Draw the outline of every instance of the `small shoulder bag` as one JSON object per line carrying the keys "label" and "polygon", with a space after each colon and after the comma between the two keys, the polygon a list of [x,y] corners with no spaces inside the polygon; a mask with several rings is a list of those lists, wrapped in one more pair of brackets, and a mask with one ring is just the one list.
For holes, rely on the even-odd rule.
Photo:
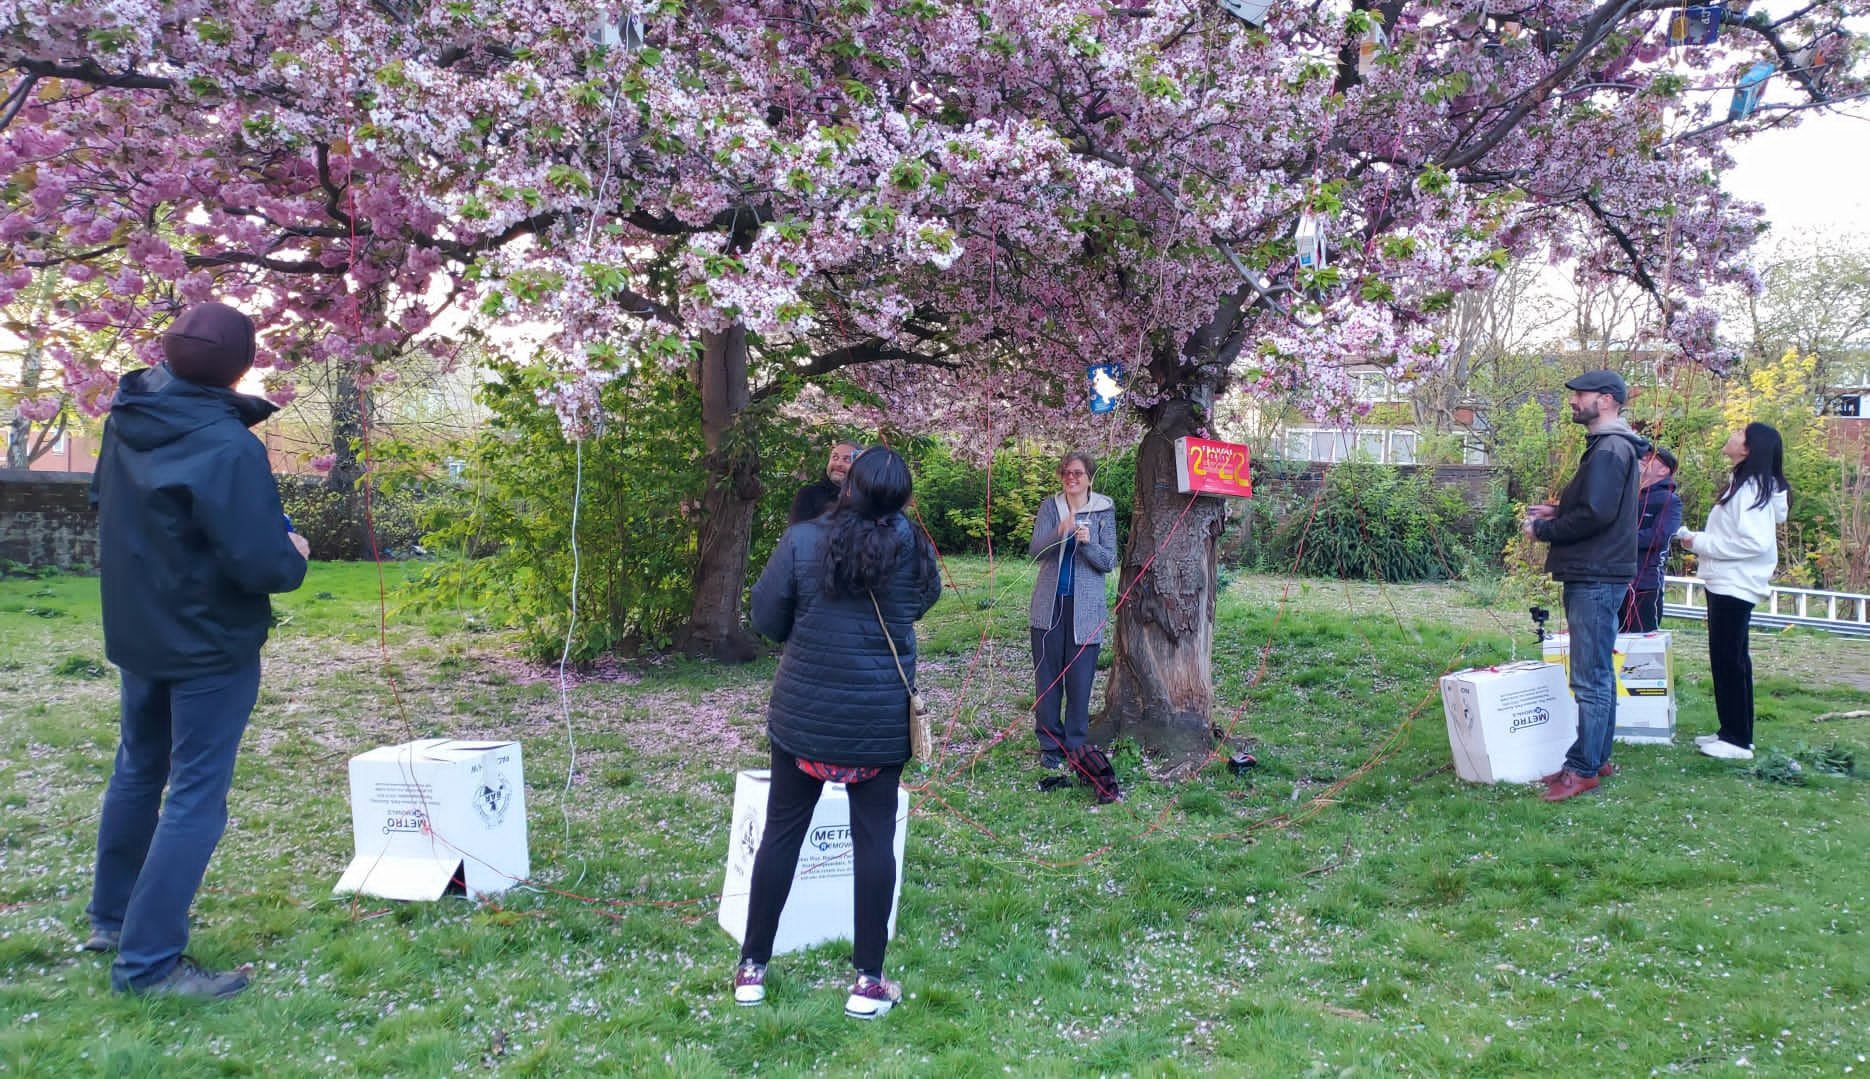
{"label": "small shoulder bag", "polygon": [[926,762],[932,758],[932,734],[929,710],[923,699],[908,679],[893,639],[883,618],[873,591],[870,595],[880,627],[889,646],[908,697],[909,712],[908,717],[910,737],[913,757]]}

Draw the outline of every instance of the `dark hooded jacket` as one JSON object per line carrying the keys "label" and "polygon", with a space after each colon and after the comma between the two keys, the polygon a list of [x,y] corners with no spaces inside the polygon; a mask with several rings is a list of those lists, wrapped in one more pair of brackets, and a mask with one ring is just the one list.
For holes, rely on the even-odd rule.
{"label": "dark hooded jacket", "polygon": [[1638,573],[1637,528],[1639,518],[1641,462],[1650,445],[1620,418],[1589,434],[1577,471],[1560,496],[1554,518],[1535,522],[1534,535],[1550,544],[1545,569],[1556,581],[1629,584]]}
{"label": "dark hooded jacket", "polygon": [[1664,583],[1664,570],[1670,551],[1672,538],[1683,522],[1683,507],[1674,479],[1672,475],[1641,490],[1638,541],[1639,570],[1633,586],[1637,591],[1661,591]]}
{"label": "dark hooded jacket", "polygon": [[90,498],[98,509],[100,573],[106,652],[112,663],[148,679],[176,680],[228,672],[255,660],[272,623],[269,593],[292,591],[301,585],[308,566],[289,540],[268,453],[248,429],[277,410],[263,399],[174,377],[165,367],[133,371],[121,380],[105,428]]}
{"label": "dark hooded jacket", "polygon": [[826,474],[821,474],[821,479],[802,488],[797,492],[789,510],[788,526],[819,517],[836,503],[841,491],[841,485],[833,480]]}
{"label": "dark hooded jacket", "polygon": [[879,607],[910,683],[916,679],[916,637],[913,625],[940,599],[941,579],[921,559],[921,538],[899,513],[884,520],[904,549],[889,582],[875,591],[876,608],[869,597],[832,597],[825,592],[824,552],[832,534],[832,518],[810,519],[786,530],[751,593],[751,622],[760,633],[785,645],[770,695],[768,732],[777,746],[802,759],[845,765],[895,765],[911,759],[907,692],[878,619]]}

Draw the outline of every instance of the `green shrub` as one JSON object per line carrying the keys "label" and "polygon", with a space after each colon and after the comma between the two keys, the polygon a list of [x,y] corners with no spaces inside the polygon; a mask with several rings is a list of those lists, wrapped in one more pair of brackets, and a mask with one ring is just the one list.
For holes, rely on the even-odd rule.
{"label": "green shrub", "polygon": [[[915,439],[900,445],[915,475],[915,503],[936,546],[946,553],[985,553],[988,533],[987,513],[991,497],[991,534],[995,553],[1023,558],[1040,503],[1058,491],[1057,466],[1062,453],[1030,446],[998,451],[993,458],[991,492],[987,469],[956,458],[946,445],[933,439]],[[1093,488],[1113,498],[1121,548],[1127,537],[1134,491],[1135,450],[1130,448],[1099,462]]]}
{"label": "green shrub", "polygon": [[1295,505],[1277,522],[1265,550],[1272,563],[1314,576],[1392,581],[1440,580],[1463,573],[1473,560],[1469,554],[1476,536],[1475,517],[1491,522],[1480,531],[1489,536],[1501,527],[1487,514],[1474,514],[1456,490],[1435,484],[1429,472],[1406,477],[1396,467],[1362,463],[1338,463],[1326,473],[1323,492],[1317,498],[1315,511],[1310,501]]}
{"label": "green shrub", "polygon": [[295,530],[306,538],[316,559],[340,561],[372,559],[369,527],[374,527],[376,542],[374,554],[386,559],[414,556],[425,532],[430,502],[450,496],[445,485],[396,483],[373,487],[367,505],[360,491],[351,496],[329,487],[322,476],[280,476],[277,481],[282,505]]}
{"label": "green shrub", "polygon": [[[425,544],[439,559],[414,585],[411,607],[459,610],[521,629],[533,655],[556,659],[565,647],[576,571],[577,616],[570,657],[581,662],[614,650],[663,649],[691,612],[700,510],[706,479],[698,395],[686,377],[647,370],[609,384],[601,394],[608,424],[577,447],[563,436],[556,414],[537,400],[541,374],[507,368],[481,390],[490,418],[486,431],[468,450],[461,484],[427,503]],[[823,448],[762,405],[748,411],[729,440],[752,439],[759,448],[762,492],[755,513],[749,563],[749,583],[759,572],[785,526],[787,511],[803,475],[816,476],[823,464]],[[575,565],[571,542],[574,502],[577,508]]]}

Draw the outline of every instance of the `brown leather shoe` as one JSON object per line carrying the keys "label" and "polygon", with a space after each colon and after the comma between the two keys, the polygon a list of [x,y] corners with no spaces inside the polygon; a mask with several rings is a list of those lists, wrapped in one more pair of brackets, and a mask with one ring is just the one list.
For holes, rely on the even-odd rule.
{"label": "brown leather shoe", "polygon": [[1598,788],[1601,781],[1596,777],[1582,777],[1568,771],[1561,771],[1558,778],[1548,788],[1542,796],[1543,800],[1550,802],[1558,802]]}
{"label": "brown leather shoe", "polygon": [[[1597,773],[1599,778],[1608,778],[1616,773],[1617,767],[1614,763],[1606,762],[1601,766]],[[1542,777],[1537,781],[1541,784],[1549,785],[1556,781],[1564,774],[1565,770],[1561,768],[1561,770]]]}

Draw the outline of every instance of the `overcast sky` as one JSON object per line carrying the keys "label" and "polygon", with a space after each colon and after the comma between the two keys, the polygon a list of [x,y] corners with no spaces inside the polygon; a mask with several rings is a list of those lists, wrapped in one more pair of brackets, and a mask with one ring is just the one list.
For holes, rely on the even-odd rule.
{"label": "overcast sky", "polygon": [[1870,235],[1870,117],[1870,110],[1858,104],[1859,115],[1813,115],[1796,129],[1763,134],[1734,148],[1737,166],[1725,176],[1726,187],[1738,196],[1764,204],[1776,235],[1807,233],[1815,230]]}

